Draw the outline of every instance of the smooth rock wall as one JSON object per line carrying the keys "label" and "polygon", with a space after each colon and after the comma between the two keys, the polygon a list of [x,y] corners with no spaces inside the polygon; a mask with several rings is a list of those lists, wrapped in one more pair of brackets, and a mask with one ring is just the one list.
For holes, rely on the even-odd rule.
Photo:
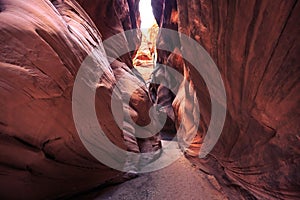
{"label": "smooth rock wall", "polygon": [[[271,1],[231,1],[195,0],[189,1],[177,0],[178,20],[178,30],[194,39],[206,49],[218,67],[224,82],[227,95],[227,117],[222,134],[216,146],[205,159],[196,159],[210,121],[211,113],[211,102],[205,83],[194,67],[188,63],[184,63],[189,72],[186,76],[190,77],[196,89],[201,113],[201,119],[197,136],[187,152],[202,169],[218,177],[221,184],[240,188],[246,198],[254,197],[272,199],[294,199],[300,196],[300,177],[298,171],[300,164],[299,136],[300,128],[299,106],[300,48],[300,30],[299,26],[300,10],[300,5],[298,1],[285,1],[279,0]],[[157,21],[163,24],[171,24],[171,11],[166,5],[168,1],[152,1],[154,8],[162,8],[155,12]],[[180,106],[186,92],[182,92],[174,98],[173,104],[177,120],[181,119],[185,113],[180,112]],[[186,49],[185,52],[191,56],[198,56]],[[164,39],[157,43],[169,41]],[[169,55],[161,55],[167,59]],[[171,96],[167,96],[161,99],[167,99]]]}

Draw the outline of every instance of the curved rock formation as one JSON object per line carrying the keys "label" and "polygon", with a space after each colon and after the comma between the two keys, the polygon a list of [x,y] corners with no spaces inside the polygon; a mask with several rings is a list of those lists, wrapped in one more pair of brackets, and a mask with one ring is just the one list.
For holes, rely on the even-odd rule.
{"label": "curved rock formation", "polygon": [[[111,46],[105,48],[108,54],[115,55],[115,48],[125,48],[129,46],[127,45],[132,45],[136,51],[126,54],[119,58],[119,60],[125,63],[132,68],[133,66],[132,62],[132,58],[135,54],[140,44],[141,40],[141,34],[139,30],[140,24],[141,24],[139,11],[138,10],[139,0],[103,0],[99,1],[83,0],[77,0],[89,15],[94,22],[96,26],[100,31],[102,35],[102,39],[104,40],[112,36],[124,31],[128,31],[124,37],[122,41],[117,41],[121,43],[115,43]],[[129,30],[134,29],[131,31]]]}
{"label": "curved rock formation", "polygon": [[[205,83],[194,67],[187,63],[183,63],[189,72],[184,76],[189,76],[196,89],[201,112],[201,119],[197,136],[187,152],[193,161],[201,166],[201,169],[216,176],[223,185],[239,187],[246,198],[281,199],[293,199],[300,196],[300,177],[297,171],[300,167],[299,134],[300,130],[299,123],[299,101],[300,53],[299,26],[295,25],[300,17],[300,2],[294,1],[177,1],[178,5],[175,7],[176,1],[152,1],[153,7],[158,9],[154,13],[158,22],[163,27],[178,26],[178,30],[199,42],[209,53],[217,65],[224,81],[227,95],[227,117],[222,134],[216,146],[205,159],[196,158],[210,123],[211,111],[211,102]],[[183,91],[178,93],[173,102],[174,109],[177,116],[176,120],[182,118],[184,113],[180,113],[180,107],[187,93]],[[170,55],[159,51],[160,62],[165,63]],[[159,43],[169,43],[179,40],[172,38],[160,38]],[[168,93],[157,95],[162,99],[169,99]],[[188,49],[184,49],[185,53],[197,57]],[[178,21],[171,20],[178,14]]]}
{"label": "curved rock formation", "polygon": [[[86,11],[95,23],[101,34],[102,39],[106,42],[104,46],[108,59],[112,62],[111,66],[114,72],[117,83],[123,78],[129,81],[124,83],[125,87],[120,89],[125,96],[127,95],[131,96],[131,102],[122,106],[128,109],[132,119],[140,126],[147,126],[150,122],[149,113],[149,109],[152,105],[148,93],[146,86],[141,74],[133,67],[133,60],[141,44],[140,18],[138,7],[139,7],[139,0],[102,0],[97,2],[90,0],[76,0]],[[138,151],[145,152],[160,149],[160,141],[158,135],[145,139],[135,138],[133,135],[135,131],[126,118],[124,121],[124,137],[129,151],[137,152]],[[130,87],[141,86],[132,94],[128,94]],[[123,55],[119,56],[120,52],[127,52]],[[147,130],[147,132],[151,132],[151,130]],[[109,38],[116,36],[112,39]],[[110,39],[109,42],[106,41]]]}
{"label": "curved rock formation", "polygon": [[[0,70],[0,103],[1,107],[0,120],[0,199],[49,199],[70,196],[122,178],[122,173],[108,168],[92,157],[83,145],[78,136],[74,124],[72,114],[72,89],[77,72],[84,58],[97,46],[102,45],[101,36],[108,36],[109,29],[101,30],[101,34],[87,14],[74,0],[56,1],[46,1],[34,0],[29,3],[22,0],[0,0]],[[120,75],[126,76],[132,83],[142,83],[125,64],[115,62],[111,65],[100,65],[104,71],[103,78],[99,84],[95,100],[98,119],[109,139],[116,145],[125,150],[140,152],[144,152],[159,148],[160,143],[157,137],[148,140],[137,140],[133,135],[135,130],[129,129],[129,133],[123,133],[117,125],[112,114],[110,106],[112,90]],[[131,97],[131,101],[127,107],[132,114],[132,118],[139,124],[146,124],[149,119],[147,108],[151,106],[146,87],[142,85]],[[109,18],[126,26],[135,23],[127,23],[130,14],[126,11],[122,16],[123,22],[117,19]],[[100,48],[98,59],[99,63],[107,62],[106,52]],[[119,59],[131,66],[131,56]],[[125,1],[113,1],[121,8]],[[132,134],[129,139],[127,134]]]}
{"label": "curved rock formation", "polygon": [[[123,174],[100,163],[86,149],[79,138],[75,126],[72,113],[72,91],[76,75],[83,60],[96,46],[100,46],[96,61],[104,72],[103,77],[97,85],[95,104],[98,120],[109,140],[122,149],[136,153],[153,152],[160,148],[159,136],[155,136],[147,139],[138,139],[133,135],[136,131],[128,121],[132,119],[139,126],[149,125],[149,109],[152,105],[145,83],[133,67],[132,60],[140,44],[141,37],[139,31],[131,31],[103,49],[102,41],[132,28],[139,28],[140,22],[138,8],[139,0],[103,0],[99,1],[87,0],[33,0],[29,3],[23,0],[0,0],[0,170],[0,199],[50,199],[70,197],[102,185],[117,181],[124,180]],[[193,143],[185,151],[187,156],[204,171],[215,176],[223,187],[237,189],[226,191],[228,197],[234,199],[236,193],[241,194],[247,199],[294,199],[299,197],[300,179],[298,171],[300,167],[299,132],[299,101],[300,53],[299,40],[300,30],[297,22],[300,17],[300,4],[298,0],[232,1],[206,1],[151,0],[156,20],[160,27],[177,30],[193,38],[207,50],[217,65],[223,79],[227,95],[227,115],[222,134],[213,150],[203,159],[198,158],[211,118],[211,100],[206,84],[193,66],[179,56],[182,52],[191,57],[197,57],[197,53],[187,49],[182,49],[180,35],[159,35],[157,47],[172,46],[172,52],[158,50],[158,63],[171,66],[184,75],[184,82],[175,81],[174,87],[180,86],[178,94],[174,95],[169,89],[160,85],[151,87],[152,97],[157,97],[156,101],[168,115],[168,124],[163,131],[174,131],[174,121],[177,127],[183,118],[186,123],[182,126],[188,138],[195,124],[195,107],[190,106],[197,101],[191,98],[196,91],[201,113],[201,119],[196,137],[192,137]],[[111,98],[114,87],[123,78],[129,82],[118,87],[120,94],[130,98],[130,102],[122,102],[123,108],[130,113],[130,118],[122,118],[123,131],[118,127],[111,109]],[[134,172],[140,162],[149,162],[155,155],[147,160],[128,160],[124,165],[124,169]],[[171,80],[175,77],[167,77],[163,67],[156,70],[159,79]],[[215,91],[214,100],[224,107]],[[129,52],[121,56],[117,55],[120,49]],[[132,94],[126,89],[139,86]]]}

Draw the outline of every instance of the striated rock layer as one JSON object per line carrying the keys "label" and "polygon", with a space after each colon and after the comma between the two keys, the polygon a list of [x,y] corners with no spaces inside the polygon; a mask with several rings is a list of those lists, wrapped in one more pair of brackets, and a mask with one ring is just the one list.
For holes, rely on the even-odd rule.
{"label": "striated rock layer", "polygon": [[[0,9],[0,108],[0,199],[49,199],[70,196],[96,187],[114,180],[119,180],[122,174],[105,166],[90,155],[83,145],[78,136],[72,117],[72,89],[77,72],[84,58],[97,46],[102,44],[101,36],[104,40],[108,29],[98,31],[93,22],[81,7],[74,0],[54,1],[47,1],[33,0],[29,3],[23,0],[0,0]],[[159,141],[157,137],[139,141],[132,135],[135,131],[130,126],[127,133],[123,133],[117,125],[112,114],[110,106],[112,90],[120,75],[125,76],[133,84],[143,82],[133,74],[130,69],[131,58],[127,56],[119,59],[125,63],[115,61],[111,66],[101,64],[104,73],[96,93],[95,102],[98,119],[109,139],[116,145],[125,150],[137,152],[144,152],[159,148]],[[131,96],[131,101],[126,107],[132,115],[133,120],[139,124],[147,124],[149,118],[147,110],[151,105],[146,89],[143,85]],[[100,49],[98,59],[99,63],[107,63],[106,51]],[[129,19],[129,13],[125,12],[123,17],[125,21]],[[125,1],[113,1],[120,7]],[[134,23],[124,23],[126,26]]]}
{"label": "striated rock layer", "polygon": [[89,0],[76,0],[84,9],[89,15],[94,22],[96,26],[100,31],[102,35],[102,39],[104,40],[114,35],[122,32],[127,30],[127,33],[122,40],[117,42],[106,48],[107,53],[115,55],[116,49],[120,48],[124,48],[127,50],[129,45],[134,47],[132,48],[137,50],[135,51],[129,52],[119,58],[119,60],[125,63],[131,68],[133,67],[132,58],[135,54],[140,45],[141,39],[141,32],[139,31],[140,23],[141,25],[139,10],[139,0],[99,0],[95,1]]}
{"label": "striated rock layer", "polygon": [[[211,101],[205,83],[193,66],[185,62],[174,63],[173,67],[180,71],[185,67],[188,73],[183,74],[191,79],[197,93],[201,114],[198,133],[187,153],[195,163],[199,164],[203,170],[216,176],[223,185],[228,185],[239,189],[246,198],[287,199],[293,199],[300,196],[300,178],[298,170],[300,166],[300,150],[299,146],[300,138],[299,93],[300,61],[300,30],[298,21],[300,17],[300,1],[270,1],[178,1],[152,1],[156,20],[163,27],[178,30],[194,39],[206,49],[217,65],[224,82],[227,96],[227,115],[222,134],[215,147],[205,159],[196,158],[210,123],[211,111]],[[172,98],[168,92],[157,93],[159,98],[173,104],[177,123],[185,116],[181,106],[187,93],[182,87],[174,101],[170,102]],[[181,48],[177,38],[160,38],[159,45],[174,43],[174,52]],[[169,53],[158,51],[158,62],[165,63],[174,56]],[[198,56],[188,50],[184,49],[186,54],[193,56]],[[191,112],[190,108],[186,107],[186,112]]]}
{"label": "striated rock layer", "polygon": [[[132,119],[137,125],[142,127],[148,125],[151,120],[149,116],[149,110],[153,103],[150,101],[147,88],[142,76],[133,66],[133,60],[141,44],[142,34],[139,28],[141,23],[139,9],[139,0],[103,0],[99,1],[87,0],[76,0],[85,10],[95,23],[96,27],[100,30],[102,40],[106,41],[104,47],[109,60],[111,61],[111,67],[113,71],[117,82],[122,82],[122,79],[127,80],[123,84],[124,87],[119,88],[123,95],[131,97],[129,104],[121,102],[125,104],[123,106],[130,114]],[[124,136],[126,145],[128,146],[127,150],[135,152],[147,152],[159,149],[161,144],[158,134],[148,138],[137,138],[133,136],[135,132],[134,128],[130,123],[131,119],[124,119]],[[140,87],[131,94],[130,88],[136,88],[136,85]],[[144,130],[152,136],[151,130]],[[124,54],[119,52],[127,52]]]}

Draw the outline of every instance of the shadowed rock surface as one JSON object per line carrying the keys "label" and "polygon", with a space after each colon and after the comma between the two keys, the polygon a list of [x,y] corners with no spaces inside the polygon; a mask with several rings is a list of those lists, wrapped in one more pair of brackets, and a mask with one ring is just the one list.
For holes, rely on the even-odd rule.
{"label": "shadowed rock surface", "polygon": [[[97,46],[101,47],[97,59],[98,63],[113,63],[100,66],[104,73],[96,92],[95,101],[98,120],[107,136],[114,144],[125,150],[138,153],[158,150],[161,144],[158,135],[147,139],[137,139],[134,135],[136,130],[128,123],[128,119],[123,119],[123,132],[117,125],[110,108],[112,91],[117,81],[124,77],[128,82],[128,88],[139,86],[133,94],[126,93],[126,84],[118,88],[125,96],[130,95],[131,102],[121,104],[130,114],[133,121],[142,126],[149,124],[149,109],[152,105],[146,86],[139,73],[133,68],[132,59],[140,45],[141,37],[139,30],[130,32],[111,45],[102,50],[102,41],[125,30],[139,28],[140,22],[138,7],[139,0],[43,0],[0,0],[0,199],[50,199],[76,197],[81,193],[96,188],[102,189],[103,185],[124,181],[123,173],[113,170],[97,161],[84,147],[77,134],[72,115],[72,89],[77,72],[84,58]],[[195,100],[190,98],[196,92],[201,113],[201,118],[197,134],[189,148],[185,150],[186,155],[200,170],[205,172],[216,189],[216,198],[243,199],[295,199],[300,197],[300,158],[299,96],[300,58],[299,36],[300,2],[295,0],[235,1],[191,0],[151,0],[156,20],[159,26],[184,33],[194,39],[205,48],[217,65],[223,79],[227,96],[227,116],[222,134],[213,150],[203,159],[197,158],[211,120],[211,100],[205,83],[193,66],[181,58],[180,54],[184,52],[186,56],[197,57],[196,52],[182,49],[180,35],[158,35],[157,48],[167,45],[172,47],[172,52],[158,50],[158,63],[169,65],[184,75],[184,83],[176,82],[180,87],[177,95],[172,94],[169,89],[160,85],[150,85],[151,95],[157,96],[156,103],[162,105],[169,116],[165,131],[172,135],[182,119],[187,122],[183,127],[187,138],[195,119],[193,115]],[[119,188],[133,187],[132,191],[144,185],[143,181],[157,176],[157,180],[151,182],[156,186],[145,185],[155,197],[166,198],[167,193],[156,194],[161,188],[168,189],[162,182],[180,180],[180,174],[172,180],[171,176],[182,170],[192,169],[174,162],[173,169],[169,173],[155,172],[141,177]],[[192,188],[198,178],[194,170],[190,175],[196,178],[192,181],[181,183],[187,191],[195,191],[191,196],[202,200],[202,192],[196,190],[202,183]],[[134,50],[112,60],[109,56],[115,57],[121,48],[128,50],[131,44]],[[164,69],[156,69],[157,76],[167,79]],[[216,91],[213,96],[220,106],[224,106]],[[123,191],[116,191],[115,198],[127,196]],[[134,171],[136,166],[129,163],[123,167]],[[186,191],[181,193],[181,198],[188,198]],[[142,199],[147,197],[147,191],[140,194]],[[179,192],[173,189],[182,187],[177,185],[169,191]],[[204,182],[205,189],[212,189]],[[109,197],[110,193],[102,195]]]}
{"label": "shadowed rock surface", "polygon": [[[112,36],[127,30],[128,34],[120,41],[114,43],[106,49],[107,53],[114,55],[117,48],[128,48],[128,44],[134,46],[135,52],[127,53],[118,59],[123,62],[128,66],[132,68],[133,66],[132,61],[132,57],[136,52],[140,44],[141,40],[141,34],[139,30],[140,24],[141,24],[139,10],[138,11],[139,0],[99,0],[95,1],[87,0],[77,0],[89,15],[94,22],[96,26],[102,34],[102,39],[104,40]],[[134,29],[133,32],[129,30]]]}
{"label": "shadowed rock surface", "polygon": [[[72,114],[72,89],[76,74],[84,58],[97,46],[102,45],[101,34],[84,10],[74,0],[58,1],[46,1],[34,0],[29,3],[22,0],[5,0],[0,2],[1,9],[0,18],[0,70],[0,103],[1,107],[0,118],[0,199],[48,199],[71,196],[76,194],[110,182],[122,180],[122,173],[111,169],[103,165],[89,154],[78,137],[74,124]],[[159,148],[160,144],[159,139],[153,138],[149,140],[137,141],[134,136],[129,137],[119,129],[111,112],[110,104],[112,89],[118,78],[118,74],[122,74],[134,83],[141,84],[140,88],[132,95],[130,104],[126,108],[132,113],[132,117],[138,124],[146,124],[149,119],[147,110],[151,105],[145,85],[138,79],[124,63],[116,64],[113,69],[108,65],[100,65],[104,71],[103,77],[97,89],[95,101],[98,119],[109,139],[116,145],[125,150],[137,152],[144,152]],[[107,62],[106,52],[101,48],[97,59],[99,63]],[[134,129],[129,127],[129,134],[134,134]],[[125,12],[123,17],[127,18],[129,13]],[[129,61],[125,59],[125,63]]]}
{"label": "shadowed rock surface", "polygon": [[[183,74],[191,79],[197,93],[201,114],[201,119],[197,136],[186,153],[191,156],[192,161],[196,163],[204,170],[211,174],[215,175],[222,184],[242,189],[246,198],[268,198],[293,199],[300,196],[300,178],[297,170],[300,166],[299,133],[299,100],[300,54],[299,39],[300,29],[298,23],[300,8],[299,1],[174,1],[152,1],[153,7],[158,9],[154,13],[158,22],[164,27],[178,30],[194,39],[206,49],[218,67],[225,85],[227,96],[227,117],[222,134],[216,146],[205,159],[196,159],[210,122],[211,112],[211,102],[205,83],[194,67],[184,61],[182,65],[190,72]],[[181,105],[187,95],[186,91],[182,91],[176,96],[174,101],[167,101],[173,104],[178,125],[180,119],[186,116],[189,111],[182,112]],[[180,39],[167,37],[158,39],[161,45],[174,43],[174,50],[182,45],[177,43]],[[158,51],[159,62],[164,64],[173,54]],[[159,99],[171,99],[167,92],[157,94]],[[188,56],[198,56],[188,50],[183,49]],[[174,22],[174,16],[178,16],[178,20]],[[171,67],[178,68],[178,63]],[[214,98],[219,101],[217,94]]]}

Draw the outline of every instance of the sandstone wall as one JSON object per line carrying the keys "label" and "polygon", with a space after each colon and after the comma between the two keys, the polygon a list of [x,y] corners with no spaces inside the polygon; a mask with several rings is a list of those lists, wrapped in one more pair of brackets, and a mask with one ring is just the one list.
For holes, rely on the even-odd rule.
{"label": "sandstone wall", "polygon": [[[99,29],[100,33],[92,20],[81,7],[75,0],[55,1],[47,1],[33,0],[29,2],[22,0],[0,0],[0,7],[0,107],[0,199],[51,199],[61,197],[69,197],[77,194],[111,182],[123,180],[121,172],[117,172],[102,164],[89,154],[80,140],[74,125],[72,114],[72,90],[76,74],[84,58],[97,46],[102,44],[102,40],[116,32]],[[129,139],[117,126],[110,107],[112,89],[120,75],[124,76],[133,83],[142,83],[129,68],[131,61],[130,55],[121,60],[129,65],[122,63],[112,64],[113,68],[102,63],[107,63],[106,52],[100,48],[99,54],[96,60],[100,62],[104,73],[97,89],[95,101],[98,119],[104,131],[112,142],[125,150],[138,152],[152,151],[154,142],[144,141],[137,141],[133,135]],[[147,123],[147,108],[151,106],[145,86],[141,86],[132,97],[132,102],[126,107],[132,114],[133,119],[140,124]],[[134,18],[129,17],[137,8],[133,8],[114,19],[110,16],[100,17],[96,24],[105,21],[109,24],[122,24],[127,28],[137,27],[139,22],[134,22]],[[133,1],[115,1],[121,10],[123,4],[132,5]],[[106,9],[111,7],[103,7],[100,1],[98,7]],[[135,130],[129,129],[129,134],[133,134]],[[116,14],[109,11],[104,14]],[[155,140],[155,144],[159,146],[159,141]],[[107,5],[113,1],[106,1]],[[117,21],[112,23],[109,19]]]}
{"label": "sandstone wall", "polygon": [[[126,54],[119,58],[119,60],[125,63],[132,68],[133,66],[132,62],[132,58],[135,54],[140,44],[141,40],[141,32],[138,30],[141,24],[139,10],[139,0],[98,0],[94,1],[88,0],[76,0],[85,10],[89,15],[94,22],[96,26],[102,34],[102,39],[104,40],[116,34],[120,33],[124,31],[128,31],[120,43],[116,43],[110,48],[106,48],[107,53],[110,54],[115,55],[115,49],[121,48],[125,48],[129,45],[134,46],[135,51]],[[129,30],[133,29],[133,31]]]}
{"label": "sandstone wall", "polygon": [[[176,1],[152,1],[153,7],[158,9],[154,13],[158,22],[164,27],[168,27],[172,22],[172,9],[178,11],[178,30],[194,39],[206,49],[217,65],[224,81],[227,95],[227,117],[222,134],[216,146],[206,159],[196,159],[210,121],[211,113],[211,101],[205,83],[192,65],[184,63],[189,72],[186,76],[190,77],[196,89],[201,113],[201,120],[197,136],[187,153],[196,157],[190,158],[202,167],[201,169],[217,176],[222,184],[242,188],[245,197],[272,198],[290,199],[299,197],[300,176],[297,170],[300,166],[299,157],[300,153],[299,146],[299,108],[300,46],[300,31],[298,20],[300,16],[300,5],[298,1],[224,1],[200,0],[185,1],[177,0],[177,7],[171,9],[166,4],[175,4]],[[181,93],[175,97],[173,104],[177,120],[181,118],[180,107],[185,94]],[[171,38],[161,38],[158,43],[169,43],[169,41],[178,41]],[[161,52],[160,56],[166,60],[171,57]],[[186,49],[185,52],[191,56],[198,56]],[[178,68],[182,63],[172,66]],[[171,98],[167,95],[161,99]]]}

